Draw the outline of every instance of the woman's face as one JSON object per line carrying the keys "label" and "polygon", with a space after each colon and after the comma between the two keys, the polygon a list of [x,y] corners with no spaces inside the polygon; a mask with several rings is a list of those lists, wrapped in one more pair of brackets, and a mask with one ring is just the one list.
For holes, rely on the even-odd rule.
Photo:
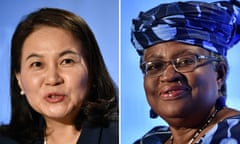
{"label": "woman's face", "polygon": [[59,28],[44,26],[42,26],[29,35],[25,41],[22,48],[21,67],[20,72],[16,74],[19,84],[19,85],[24,92],[27,99],[32,108],[41,114],[45,118],[65,120],[73,120],[78,112],[88,92],[88,71],[82,51],[81,52],[82,47],[81,43],[72,36],[70,32]]}
{"label": "woman's face", "polygon": [[[167,66],[167,67],[161,75],[156,77],[144,76],[144,86],[148,102],[154,111],[168,122],[173,122],[174,120],[176,125],[181,124],[184,120],[184,124],[192,124],[194,125],[193,121],[197,122],[198,121],[206,117],[206,116],[215,103],[218,96],[218,75],[215,70],[215,66],[211,63],[206,64],[195,68],[193,71],[185,73],[176,72],[171,64]],[[182,43],[174,42],[168,42],[155,45],[149,48],[144,51],[143,60],[145,61],[161,59],[162,60],[168,60],[175,59],[179,57],[193,54],[209,56],[209,52],[199,47],[188,45]],[[190,121],[186,121],[187,118]]]}

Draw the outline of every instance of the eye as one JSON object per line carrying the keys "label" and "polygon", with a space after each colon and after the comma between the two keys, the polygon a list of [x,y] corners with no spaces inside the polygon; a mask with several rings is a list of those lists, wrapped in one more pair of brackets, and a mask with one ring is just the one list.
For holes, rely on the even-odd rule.
{"label": "eye", "polygon": [[154,61],[156,62],[152,62],[152,67],[151,65],[152,68],[150,69],[155,70],[153,69],[158,70],[162,70],[164,67],[164,63],[161,61]]}
{"label": "eye", "polygon": [[176,62],[176,66],[178,67],[182,67],[190,65],[194,65],[196,62],[196,57],[194,56],[186,56],[184,57],[178,58]]}
{"label": "eye", "polygon": [[164,67],[164,62],[160,61],[151,61],[153,62],[148,62],[143,65],[143,69],[145,72],[146,73],[151,73],[157,71],[161,71]]}
{"label": "eye", "polygon": [[42,63],[40,62],[35,62],[31,63],[30,67],[34,68],[38,68],[42,67]]}
{"label": "eye", "polygon": [[61,64],[66,65],[74,64],[76,62],[72,59],[63,59],[61,62]]}

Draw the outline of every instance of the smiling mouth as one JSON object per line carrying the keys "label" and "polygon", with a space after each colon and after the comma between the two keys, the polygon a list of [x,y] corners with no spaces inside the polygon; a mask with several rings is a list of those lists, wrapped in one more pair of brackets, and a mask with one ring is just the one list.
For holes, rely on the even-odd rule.
{"label": "smiling mouth", "polygon": [[185,94],[189,92],[189,88],[178,88],[180,89],[175,89],[167,90],[161,93],[160,92],[160,97],[163,99],[168,100],[172,100],[180,98],[184,96]]}

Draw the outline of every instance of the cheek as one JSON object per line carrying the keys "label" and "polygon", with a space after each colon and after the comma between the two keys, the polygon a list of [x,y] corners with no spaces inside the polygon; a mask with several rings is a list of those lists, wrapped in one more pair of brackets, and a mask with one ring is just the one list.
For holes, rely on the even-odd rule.
{"label": "cheek", "polygon": [[157,92],[158,85],[157,81],[154,81],[147,78],[144,78],[144,87],[146,96],[149,102],[152,97],[153,99],[154,94],[155,96]]}
{"label": "cheek", "polygon": [[31,94],[38,93],[38,92],[40,89],[40,87],[42,79],[40,76],[35,76],[25,75],[27,76],[23,76],[22,79],[22,87],[26,95]]}
{"label": "cheek", "polygon": [[86,96],[88,92],[89,85],[88,78],[88,74],[86,73],[80,73],[82,74],[78,74],[74,76],[72,76],[68,75],[68,78],[65,78],[68,80],[67,84],[69,88],[70,86],[71,92],[75,95],[77,95],[76,99],[78,99],[83,100]]}
{"label": "cheek", "polygon": [[37,111],[39,111],[39,105],[41,105],[41,97],[39,97],[40,92],[41,94],[40,83],[41,79],[38,77],[33,77],[28,75],[27,77],[23,77],[22,80],[22,87],[24,91],[26,98],[28,102],[31,106],[33,108]]}
{"label": "cheek", "polygon": [[189,74],[190,75],[186,76],[189,84],[192,89],[192,93],[193,97],[196,96],[212,97],[217,95],[217,82],[216,73],[213,71],[208,71],[210,70],[202,72],[195,71],[195,73]]}

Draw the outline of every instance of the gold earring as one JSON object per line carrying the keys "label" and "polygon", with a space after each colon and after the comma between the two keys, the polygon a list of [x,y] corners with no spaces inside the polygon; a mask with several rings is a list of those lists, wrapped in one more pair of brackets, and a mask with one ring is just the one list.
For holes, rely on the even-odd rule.
{"label": "gold earring", "polygon": [[22,89],[20,92],[20,95],[24,95],[25,93]]}

